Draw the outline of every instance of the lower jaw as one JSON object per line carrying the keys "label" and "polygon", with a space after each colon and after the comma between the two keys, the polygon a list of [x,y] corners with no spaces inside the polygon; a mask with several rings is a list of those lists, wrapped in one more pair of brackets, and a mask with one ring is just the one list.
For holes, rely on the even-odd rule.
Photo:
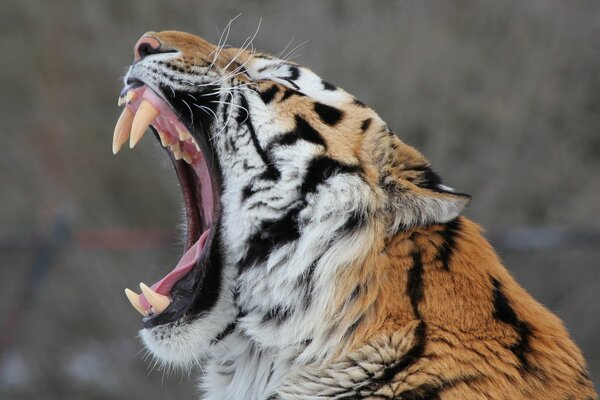
{"label": "lower jaw", "polygon": [[[181,160],[177,160],[167,151],[173,163],[181,187],[187,224],[185,245],[183,251],[183,255],[175,269],[151,287],[157,292],[169,296],[172,303],[158,315],[148,316],[143,319],[144,328],[150,328],[174,322],[187,315],[191,317],[209,307],[213,302],[207,299],[211,294],[211,289],[207,278],[213,275],[212,270],[216,268],[220,269],[220,265],[215,265],[213,252],[218,250],[215,245],[215,237],[218,232],[216,228],[219,212],[217,171],[212,171],[209,186],[205,175],[203,185],[198,182],[199,178],[198,174],[208,171],[209,166],[205,165],[201,168],[197,168]],[[199,205],[203,202],[210,201],[210,207]],[[152,127],[153,132],[158,136],[157,131]]]}

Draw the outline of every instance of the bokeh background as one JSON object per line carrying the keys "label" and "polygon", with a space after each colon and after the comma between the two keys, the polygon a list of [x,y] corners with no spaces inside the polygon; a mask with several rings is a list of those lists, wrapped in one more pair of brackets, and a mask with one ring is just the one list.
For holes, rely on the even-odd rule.
{"label": "bokeh background", "polygon": [[132,60],[132,45],[147,30],[179,29],[199,34],[215,43],[230,18],[242,14],[233,24],[227,44],[238,46],[260,26],[254,47],[275,54],[286,54],[374,107],[402,139],[423,151],[449,185],[474,196],[467,215],[481,223],[511,271],[534,296],[563,318],[587,358],[595,381],[600,381],[600,45],[600,2],[578,0],[462,1],[287,1],[247,0],[195,1],[1,0],[0,5],[0,134],[3,150],[0,159],[0,399],[178,399],[195,397],[193,377],[162,371],[145,358],[136,334],[141,321],[123,296],[123,287],[135,288],[140,280],[151,283],[173,267],[180,254],[180,194],[174,172],[158,144],[146,137],[134,151],[125,150],[115,158],[111,153],[111,134],[119,112],[116,102],[125,68]]}

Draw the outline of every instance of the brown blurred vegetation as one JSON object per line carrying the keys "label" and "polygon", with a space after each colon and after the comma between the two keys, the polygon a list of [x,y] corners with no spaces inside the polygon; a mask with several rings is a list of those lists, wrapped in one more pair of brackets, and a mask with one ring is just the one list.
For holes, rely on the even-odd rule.
{"label": "brown blurred vegetation", "polygon": [[[467,214],[485,227],[508,266],[529,291],[563,318],[588,358],[593,377],[600,380],[600,303],[596,297],[600,286],[600,173],[600,2],[579,0],[475,1],[241,1],[133,1],[3,0],[0,4],[0,133],[4,149],[0,162],[0,399],[194,398],[193,381],[176,374],[166,374],[143,359],[135,334],[140,322],[121,292],[141,280],[152,282],[173,266],[181,246],[174,231],[180,219],[180,194],[173,171],[157,144],[147,137],[136,150],[112,156],[110,146],[121,76],[132,59],[132,44],[147,30],[179,29],[199,34],[214,42],[229,19],[240,13],[227,43],[236,46],[253,33],[262,17],[260,32],[254,42],[256,48],[276,54],[307,41],[293,59],[347,90],[377,110],[399,136],[425,153],[448,184],[474,196]],[[138,229],[142,234],[126,241],[120,240],[119,229]],[[107,232],[112,240],[101,240]]]}

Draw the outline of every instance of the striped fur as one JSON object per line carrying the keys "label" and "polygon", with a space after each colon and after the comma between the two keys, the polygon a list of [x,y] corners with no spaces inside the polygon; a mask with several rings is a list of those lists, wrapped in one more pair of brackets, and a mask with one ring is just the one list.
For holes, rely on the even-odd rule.
{"label": "striped fur", "polygon": [[205,399],[596,399],[582,356],[558,319],[534,300],[510,276],[475,224],[460,215],[470,198],[443,185],[425,157],[396,137],[372,109],[302,66],[248,50],[214,46],[200,38],[180,32],[148,33],[174,52],[148,56],[131,67],[125,79],[135,75],[160,94],[189,95],[186,109],[171,101],[185,123],[194,122],[203,105],[212,115],[210,124],[193,131],[211,137],[222,175],[221,213],[218,226],[221,275],[214,305],[173,323],[142,331],[144,342],[161,361],[177,365],[202,364],[201,390]]}

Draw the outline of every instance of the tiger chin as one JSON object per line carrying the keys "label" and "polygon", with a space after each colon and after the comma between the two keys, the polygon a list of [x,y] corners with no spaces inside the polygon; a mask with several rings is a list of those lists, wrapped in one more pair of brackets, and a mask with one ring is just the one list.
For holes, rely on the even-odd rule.
{"label": "tiger chin", "polygon": [[131,304],[144,316],[141,338],[158,361],[181,369],[199,365],[202,399],[597,399],[583,357],[558,318],[533,299],[507,272],[475,223],[461,215],[471,198],[444,185],[422,154],[400,140],[371,108],[306,68],[247,48],[226,48],[185,32],[148,32],[134,45],[134,61],[127,71],[119,101],[124,108],[114,131],[113,150],[116,155],[127,141],[132,149],[149,128],[173,163],[181,188],[187,223],[187,237],[182,257],[170,273],[150,287],[141,283],[141,293],[126,289]]}

